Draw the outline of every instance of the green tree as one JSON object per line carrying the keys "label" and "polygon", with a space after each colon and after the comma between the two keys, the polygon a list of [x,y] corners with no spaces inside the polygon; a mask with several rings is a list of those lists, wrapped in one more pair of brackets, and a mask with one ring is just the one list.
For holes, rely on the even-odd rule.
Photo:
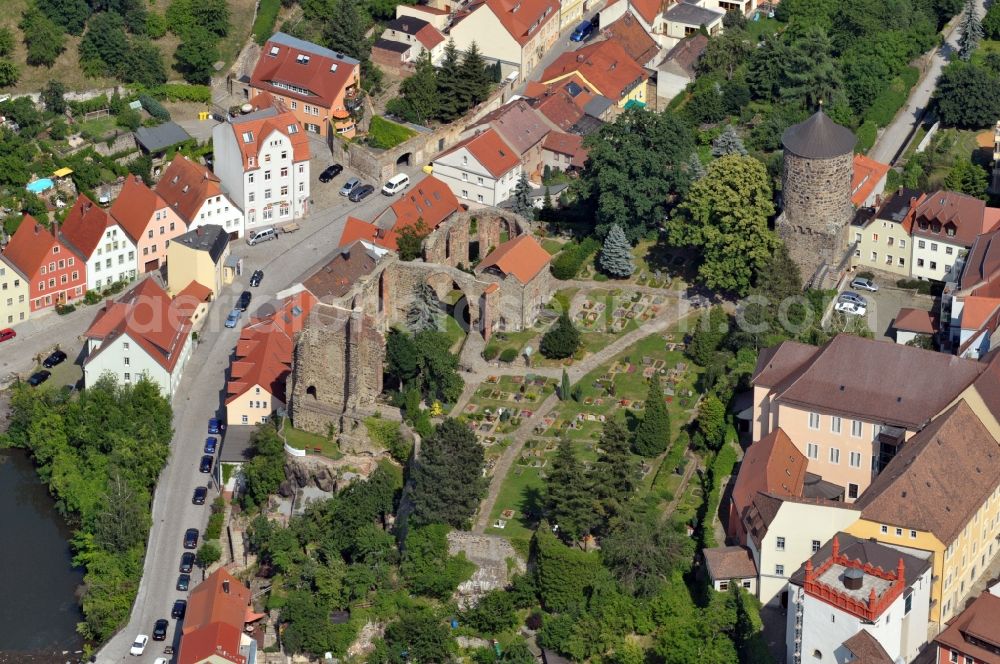
{"label": "green tree", "polygon": [[462,82],[461,57],[453,39],[449,39],[445,47],[442,59],[437,74],[437,95],[440,100],[438,120],[450,121],[462,115],[469,106],[469,99],[465,96],[466,90]]}
{"label": "green tree", "polygon": [[711,449],[718,449],[723,445],[726,426],[725,413],[725,405],[713,394],[708,394],[703,399],[698,411],[697,421],[698,429],[702,434]]}
{"label": "green tree", "polygon": [[793,25],[785,36],[790,40],[784,53],[783,79],[781,89],[782,98],[796,102],[810,110],[818,108],[821,103],[825,103],[828,107],[832,107],[838,99],[843,85],[831,43],[826,31],[818,25],[810,25],[800,29]]}
{"label": "green tree", "polygon": [[945,179],[944,184],[947,189],[964,193],[983,200],[987,200],[988,176],[987,171],[973,161],[959,159],[949,171]]}
{"label": "green tree", "polygon": [[723,132],[712,141],[712,148],[711,152],[714,157],[720,157],[733,154],[738,155],[746,155],[747,151],[739,134],[733,125],[727,125]]}
{"label": "green tree", "polygon": [[205,541],[199,548],[196,553],[196,561],[199,566],[206,569],[221,559],[221,551],[217,542],[211,541]]}
{"label": "green tree", "polygon": [[643,418],[637,429],[634,444],[634,449],[637,454],[647,457],[654,457],[668,449],[671,442],[671,422],[658,376],[654,376],[649,382]]}
{"label": "green tree", "polygon": [[369,56],[368,41],[365,36],[367,21],[356,0],[334,0],[329,19],[326,24],[325,29],[326,45],[332,49],[363,61],[367,60]]}
{"label": "green tree", "polygon": [[387,110],[409,122],[420,124],[425,124],[440,114],[441,102],[437,90],[438,86],[437,71],[431,61],[429,51],[424,51],[419,57],[416,63],[414,74],[403,81],[399,87],[400,95],[389,102]]}
{"label": "green tree", "polygon": [[108,481],[106,504],[103,510],[97,514],[94,529],[95,542],[105,550],[115,553],[126,553],[130,548],[143,545],[144,535],[150,529],[148,497],[138,496],[121,472],[115,469]]}
{"label": "green tree", "polygon": [[593,479],[593,491],[604,518],[620,513],[631,500],[635,493],[640,478],[638,465],[631,455],[629,433],[626,427],[614,418],[608,418],[603,425],[598,445],[600,452],[592,473]]}
{"label": "green tree", "polygon": [[760,45],[754,49],[748,60],[747,81],[751,92],[756,99],[773,100],[779,95],[784,56],[784,48],[782,43],[775,35],[766,33],[763,37]]}
{"label": "green tree", "polygon": [[599,235],[604,235],[613,223],[622,227],[630,241],[635,241],[644,235],[648,229],[659,227],[666,213],[669,196],[686,186],[686,173],[683,167],[694,148],[694,141],[690,129],[675,115],[630,108],[585,140],[590,155],[580,179],[595,199]]}
{"label": "green tree", "polygon": [[462,621],[481,633],[492,635],[507,631],[514,628],[517,624],[514,601],[512,595],[503,589],[498,589],[485,594],[474,606],[467,609],[462,613]]}
{"label": "green tree", "polygon": [[935,97],[938,113],[942,123],[960,128],[979,129],[992,126],[1000,115],[1000,79],[994,74],[974,64],[962,62],[953,62],[945,67],[938,81]]}
{"label": "green tree", "polygon": [[534,208],[531,199],[531,188],[528,181],[527,174],[522,170],[518,181],[515,187],[512,198],[512,208],[514,212],[530,220],[534,218]]}
{"label": "green tree", "polygon": [[150,39],[156,40],[162,38],[167,33],[167,23],[164,16],[154,11],[147,14],[145,30],[145,35]]}
{"label": "green tree", "polygon": [[554,524],[560,537],[569,544],[575,543],[590,532],[596,522],[587,479],[569,437],[563,436],[559,442],[556,453],[546,478],[546,512],[550,521]]}
{"label": "green tree", "polygon": [[66,103],[64,97],[65,91],[65,87],[61,81],[54,79],[50,79],[46,86],[42,91],[41,98],[47,112],[59,115],[64,113],[66,109]]}
{"label": "green tree", "polygon": [[673,246],[691,246],[700,250],[699,279],[708,286],[742,295],[747,293],[756,272],[767,261],[777,244],[777,238],[768,227],[768,220],[775,213],[769,176],[762,163],[749,156],[728,155],[709,164],[707,176],[693,183],[684,201],[668,225],[668,237]]}
{"label": "green tree", "polygon": [[0,59],[0,88],[14,86],[17,82],[20,75],[20,68],[13,62],[6,59]]}
{"label": "green tree", "polygon": [[418,374],[420,358],[419,351],[411,336],[393,327],[388,333],[386,347],[386,374],[398,380],[398,388],[401,392],[405,385]]}
{"label": "green tree", "polygon": [[284,465],[284,444],[272,425],[261,425],[254,433],[251,440],[252,457],[243,467],[243,473],[246,490],[243,495],[244,504],[258,506],[264,504],[269,495],[276,493],[281,483],[285,480]]}
{"label": "green tree", "polygon": [[687,163],[687,175],[691,182],[693,182],[705,176],[707,173],[703,164],[697,152],[692,152]]}
{"label": "green tree", "polygon": [[91,13],[91,9],[86,0],[40,0],[37,4],[38,8],[50,19],[71,34],[78,35],[82,34],[84,26]]}
{"label": "green tree", "polygon": [[983,34],[987,39],[996,39],[1000,38],[1000,4],[990,3],[986,13],[981,23]]}
{"label": "green tree", "polygon": [[79,45],[80,64],[84,72],[91,76],[119,76],[125,73],[129,47],[123,18],[118,14],[107,12],[101,12],[92,16],[87,24],[87,29]]}
{"label": "green tree", "polygon": [[964,61],[969,61],[980,42],[983,36],[984,30],[983,26],[980,21],[977,10],[979,5],[975,0],[966,0],[963,14],[959,28],[961,32],[958,42],[959,48],[959,58]]}
{"label": "green tree", "polygon": [[463,85],[467,106],[469,108],[483,101],[488,97],[491,80],[486,68],[486,64],[475,40],[463,54],[461,64],[459,68],[459,79]]}
{"label": "green tree", "polygon": [[600,556],[593,552],[587,552],[564,545],[553,533],[547,522],[543,522],[534,533],[531,543],[531,556],[535,562],[534,572],[540,600],[544,610],[551,612],[568,612],[582,607],[586,603],[585,593],[601,572]]}
{"label": "green tree", "polygon": [[7,57],[14,51],[15,41],[14,35],[10,28],[6,27],[0,27],[0,57]]}
{"label": "green tree", "polygon": [[411,304],[407,307],[406,322],[407,328],[414,334],[427,330],[438,330],[441,326],[440,322],[441,312],[441,304],[432,286],[425,282],[421,282],[416,285]]}
{"label": "green tree", "polygon": [[482,474],[484,459],[483,448],[469,428],[455,419],[447,418],[438,427],[432,436],[423,441],[420,455],[411,470],[412,492],[414,505],[410,523],[416,526],[433,523],[447,523],[457,527],[464,527],[476,509],[486,487],[486,482]]}
{"label": "green tree", "polygon": [[214,69],[214,63],[219,60],[219,53],[217,47],[218,40],[202,27],[191,31],[184,39],[175,52],[175,69],[180,72],[187,82],[195,84],[208,84]]}
{"label": "green tree", "polygon": [[442,524],[434,524],[412,529],[407,534],[400,570],[400,574],[411,592],[446,601],[454,592],[459,584],[467,580],[475,570],[475,565],[467,560],[463,553],[452,557],[448,552],[447,534],[450,528]]}
{"label": "green tree", "polygon": [[422,255],[423,247],[423,241],[430,232],[421,218],[414,224],[408,224],[402,227],[397,233],[397,246],[401,260],[406,261],[414,261]]}
{"label": "green tree", "polygon": [[598,260],[598,264],[602,271],[610,276],[623,279],[631,276],[635,270],[635,265],[632,253],[632,247],[620,226],[612,224],[604,241]]}
{"label": "green tree", "polygon": [[19,26],[23,33],[23,38],[27,48],[26,61],[28,65],[51,67],[65,48],[65,34],[62,28],[43,14],[36,7],[32,6],[24,13]]}
{"label": "green tree", "polygon": [[150,41],[144,38],[132,38],[129,45],[129,51],[126,57],[126,68],[122,75],[123,80],[132,83],[137,83],[146,87],[153,87],[164,84],[167,80],[165,67],[160,50]]}
{"label": "green tree", "polygon": [[451,403],[457,400],[462,391],[464,384],[461,378],[457,373],[458,357],[450,351],[452,343],[449,337],[443,332],[432,330],[425,330],[414,335],[414,342],[418,349],[420,357],[419,385],[423,396],[428,403],[435,400]]}
{"label": "green tree", "polygon": [[561,381],[559,391],[559,398],[564,401],[570,399],[571,393],[571,386],[568,374],[565,367],[562,372]]}
{"label": "green tree", "polygon": [[754,46],[746,32],[739,30],[728,31],[709,40],[702,55],[697,62],[696,67],[700,74],[721,74],[727,81],[733,78],[737,70],[753,52]]}
{"label": "green tree", "polygon": [[659,591],[671,574],[677,571],[685,572],[689,570],[694,551],[694,542],[687,534],[676,527],[665,527],[657,522],[655,518],[629,514],[615,522],[606,536],[601,540],[602,558],[604,564],[628,592],[641,597],[651,597]]}
{"label": "green tree", "polygon": [[397,621],[390,623],[386,629],[383,648],[377,648],[368,661],[373,664],[402,664],[406,662],[423,663],[452,661],[456,650],[454,641],[443,619],[427,608],[412,608],[403,611]]}
{"label": "green tree", "polygon": [[579,348],[581,344],[581,334],[569,317],[568,313],[564,311],[554,325],[543,335],[540,345],[540,351],[543,356],[550,359],[560,359],[571,357]]}
{"label": "green tree", "polygon": [[686,354],[700,366],[707,367],[713,363],[714,359],[729,331],[729,317],[721,307],[716,306],[711,308],[699,317],[696,328],[691,336],[691,341],[686,350]]}

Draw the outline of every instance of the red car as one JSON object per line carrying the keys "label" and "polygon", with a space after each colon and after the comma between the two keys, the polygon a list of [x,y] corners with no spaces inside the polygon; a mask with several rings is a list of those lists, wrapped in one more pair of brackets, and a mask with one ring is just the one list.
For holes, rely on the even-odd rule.
{"label": "red car", "polygon": [[13,329],[9,328],[4,329],[0,330],[0,342],[15,338],[16,337],[16,333]]}

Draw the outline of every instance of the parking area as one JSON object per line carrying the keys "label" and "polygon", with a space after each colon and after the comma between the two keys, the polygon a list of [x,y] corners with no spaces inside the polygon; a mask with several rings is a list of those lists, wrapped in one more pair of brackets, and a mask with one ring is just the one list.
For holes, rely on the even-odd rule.
{"label": "parking area", "polygon": [[895,341],[894,331],[892,325],[899,310],[906,307],[935,312],[938,308],[938,301],[933,296],[919,294],[911,289],[899,289],[890,281],[876,278],[875,282],[879,288],[878,292],[872,292],[851,288],[850,279],[846,281],[841,291],[855,291],[868,301],[866,320],[876,339],[884,339]]}

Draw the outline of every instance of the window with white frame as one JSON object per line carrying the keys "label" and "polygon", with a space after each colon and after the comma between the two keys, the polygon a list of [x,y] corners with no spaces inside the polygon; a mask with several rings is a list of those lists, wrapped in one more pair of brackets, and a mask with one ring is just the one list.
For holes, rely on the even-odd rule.
{"label": "window with white frame", "polygon": [[809,414],[809,428],[817,431],[820,427],[820,417],[819,413],[811,412]]}

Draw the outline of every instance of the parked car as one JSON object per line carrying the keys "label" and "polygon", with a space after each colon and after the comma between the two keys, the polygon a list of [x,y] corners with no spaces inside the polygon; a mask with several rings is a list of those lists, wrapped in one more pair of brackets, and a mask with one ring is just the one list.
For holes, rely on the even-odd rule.
{"label": "parked car", "polygon": [[361,184],[360,179],[356,177],[351,177],[343,185],[338,192],[340,196],[349,196],[354,189]]}
{"label": "parked car", "polygon": [[154,628],[152,632],[152,637],[154,641],[162,641],[166,639],[166,635],[169,625],[169,621],[166,619],[157,619],[154,624]]}
{"label": "parked car", "polygon": [[187,601],[180,599],[174,601],[170,616],[176,619],[181,619],[185,616],[186,612]]}
{"label": "parked car", "polygon": [[43,362],[43,366],[48,369],[52,368],[61,363],[67,359],[67,354],[60,350],[56,350],[47,357]]}
{"label": "parked car", "polygon": [[339,164],[333,164],[322,171],[319,177],[320,182],[326,183],[331,181],[334,178],[341,174],[343,170],[343,166]]}
{"label": "parked car", "polygon": [[241,311],[246,311],[250,304],[252,298],[252,294],[248,291],[244,291],[241,295],[238,301],[237,306]]}
{"label": "parked car", "polygon": [[237,324],[241,317],[242,311],[238,308],[234,308],[228,315],[225,322],[225,328],[235,328]]}
{"label": "parked car", "polygon": [[208,422],[208,434],[219,434],[221,427],[221,421],[217,418],[210,418]]}
{"label": "parked car", "polygon": [[594,24],[588,20],[583,20],[576,28],[570,37],[570,41],[575,42],[582,42],[587,40],[592,34],[595,28]]}
{"label": "parked car", "polygon": [[263,279],[264,273],[262,270],[259,269],[254,271],[250,279],[249,285],[252,287],[258,287]]}
{"label": "parked car", "polygon": [[351,202],[359,202],[370,195],[374,192],[374,187],[369,184],[365,184],[359,186],[352,190],[348,197]]}
{"label": "parked car", "polygon": [[192,528],[185,530],[184,541],[184,549],[196,549],[199,536],[199,530]]}
{"label": "parked car", "polygon": [[204,451],[205,454],[213,454],[216,452],[218,440],[215,436],[211,436],[206,438],[205,442]]}
{"label": "parked car", "polygon": [[181,591],[188,591],[190,584],[190,574],[179,574],[178,579],[176,585],[176,590]]}
{"label": "parked car", "polygon": [[867,308],[868,304],[866,298],[856,293],[849,291],[845,291],[840,294],[838,298],[839,301],[850,302]]}
{"label": "parked car", "polygon": [[851,302],[842,301],[835,304],[835,310],[850,315],[857,315],[862,316],[866,315],[867,307]]}
{"label": "parked car", "polygon": [[5,341],[12,339],[16,337],[16,332],[11,328],[7,328],[0,330],[0,342]]}
{"label": "parked car", "polygon": [[872,279],[859,277],[852,280],[851,284],[851,288],[873,292],[877,292],[879,289]]}
{"label": "parked car", "polygon": [[30,377],[27,382],[33,387],[36,387],[47,381],[51,374],[48,370],[43,370],[38,372],[37,372]]}
{"label": "parked car", "polygon": [[192,571],[195,560],[195,554],[188,551],[183,553],[179,567],[179,572],[184,573],[189,573]]}
{"label": "parked car", "polygon": [[195,489],[193,496],[192,503],[196,505],[204,505],[206,500],[207,494],[208,492],[207,487],[200,486]]}
{"label": "parked car", "polygon": [[141,656],[144,652],[146,646],[149,640],[148,635],[138,634],[130,649],[130,655],[137,656]]}
{"label": "parked car", "polygon": [[213,461],[213,456],[209,455],[204,455],[200,461],[199,468],[199,472],[204,473],[211,473],[212,469]]}

